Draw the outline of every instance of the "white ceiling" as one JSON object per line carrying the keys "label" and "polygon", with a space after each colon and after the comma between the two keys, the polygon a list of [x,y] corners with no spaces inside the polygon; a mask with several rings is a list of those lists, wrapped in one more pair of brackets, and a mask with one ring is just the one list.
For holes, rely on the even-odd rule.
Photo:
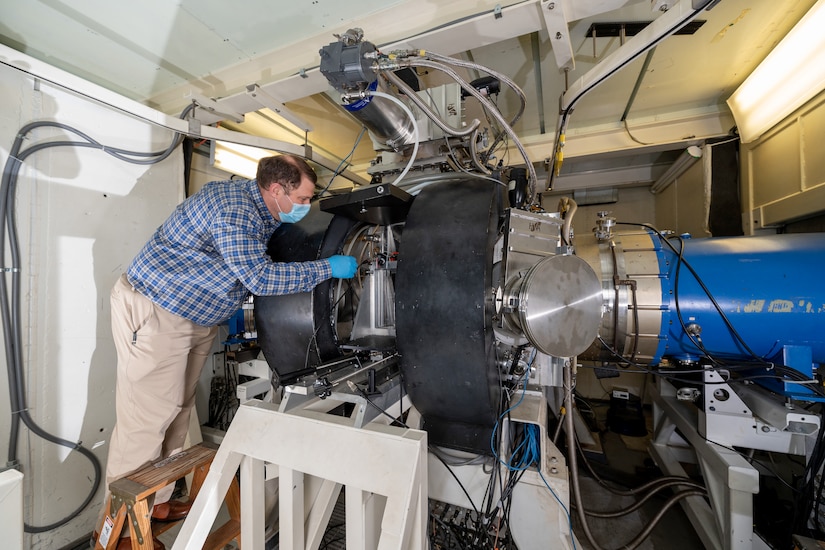
{"label": "white ceiling", "polygon": [[[145,0],[127,3],[109,0],[0,0],[0,42],[6,45],[169,114],[177,114],[196,94],[240,107],[244,123],[221,122],[222,126],[301,143],[304,136],[269,110],[245,101],[247,86],[257,83],[314,126],[308,141],[332,157],[347,155],[360,126],[339,110],[324,92],[328,88],[317,72],[318,50],[350,27],[363,27],[366,39],[378,45],[403,43],[474,61],[510,76],[527,94],[529,106],[515,128],[536,163],[551,155],[560,97],[564,90],[620,46],[618,38],[587,38],[585,34],[592,23],[649,21],[662,16],[659,0],[557,0],[567,14],[569,39],[576,65],[567,75],[557,67],[551,39],[542,20],[540,1],[438,0],[198,0]],[[727,134],[733,122],[724,101],[813,4],[814,0],[722,0],[697,18],[705,22],[694,35],[669,37],[655,49],[643,74],[643,54],[589,93],[576,106],[568,130],[567,158],[626,151],[635,153],[684,146],[688,141]],[[498,103],[504,114],[515,107],[515,99],[503,92]],[[577,20],[575,10],[608,9],[604,13]],[[359,148],[355,161],[366,162],[373,153],[365,143]],[[536,59],[541,77],[541,91],[536,84]],[[629,103],[635,85],[639,88],[634,100]]]}

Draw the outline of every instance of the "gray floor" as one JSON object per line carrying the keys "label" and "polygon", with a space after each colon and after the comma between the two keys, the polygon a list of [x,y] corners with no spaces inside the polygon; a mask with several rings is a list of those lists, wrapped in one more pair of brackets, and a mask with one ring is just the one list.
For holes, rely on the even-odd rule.
{"label": "gray floor", "polygon": [[[662,475],[644,449],[650,434],[643,437],[633,437],[623,436],[610,431],[603,431],[598,435],[605,453],[588,453],[592,465],[602,479],[617,487],[634,487]],[[641,532],[673,493],[666,490],[651,499],[636,511],[616,519],[587,518],[591,533],[601,548],[610,549],[623,548]],[[704,549],[703,545],[680,506],[676,505],[670,508],[662,517],[650,534],[638,547],[643,550],[685,550]],[[636,503],[636,497],[618,496],[601,487],[587,472],[585,468],[581,468],[580,478],[582,498],[587,509],[602,511],[620,510]],[[576,513],[574,515],[574,529],[577,534],[580,550],[590,550],[595,547],[588,542]]]}

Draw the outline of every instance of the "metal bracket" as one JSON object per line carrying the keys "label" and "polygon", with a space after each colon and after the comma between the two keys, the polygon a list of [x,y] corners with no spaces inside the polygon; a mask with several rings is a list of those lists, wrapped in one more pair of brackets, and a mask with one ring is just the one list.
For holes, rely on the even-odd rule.
{"label": "metal bracket", "polygon": [[127,513],[130,521],[130,531],[134,532],[137,537],[138,542],[142,545],[144,542],[144,538],[143,534],[140,529],[140,525],[137,517],[135,514],[135,509],[134,502],[126,502]]}
{"label": "metal bracket", "polygon": [[575,69],[575,63],[568,22],[564,11],[563,2],[560,0],[544,0],[540,2],[541,12],[548,35],[551,39],[552,49],[557,65],[560,70],[567,69]]}

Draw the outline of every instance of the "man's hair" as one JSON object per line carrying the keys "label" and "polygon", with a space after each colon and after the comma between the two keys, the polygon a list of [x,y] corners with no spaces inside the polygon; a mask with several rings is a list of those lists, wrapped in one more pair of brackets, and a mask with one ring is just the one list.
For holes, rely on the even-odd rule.
{"label": "man's hair", "polygon": [[262,158],[258,163],[257,174],[257,184],[264,189],[268,189],[272,183],[280,183],[286,191],[290,192],[300,186],[303,177],[308,178],[313,184],[317,183],[317,175],[305,160],[297,156],[284,154],[276,156]]}

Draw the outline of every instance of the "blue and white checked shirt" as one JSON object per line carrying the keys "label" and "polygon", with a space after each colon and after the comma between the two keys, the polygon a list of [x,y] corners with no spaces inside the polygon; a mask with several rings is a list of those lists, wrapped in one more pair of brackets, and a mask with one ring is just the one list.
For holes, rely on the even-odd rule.
{"label": "blue and white checked shirt", "polygon": [[310,291],[319,283],[331,277],[330,263],[325,260],[294,263],[273,263],[266,253],[268,240],[280,223],[268,212],[255,180],[232,180],[208,183],[198,192],[184,201],[158,229],[132,262],[127,271],[128,281],[142,294],[165,309],[200,325],[213,326],[225,321],[238,310],[249,293],[256,295],[274,295]]}

